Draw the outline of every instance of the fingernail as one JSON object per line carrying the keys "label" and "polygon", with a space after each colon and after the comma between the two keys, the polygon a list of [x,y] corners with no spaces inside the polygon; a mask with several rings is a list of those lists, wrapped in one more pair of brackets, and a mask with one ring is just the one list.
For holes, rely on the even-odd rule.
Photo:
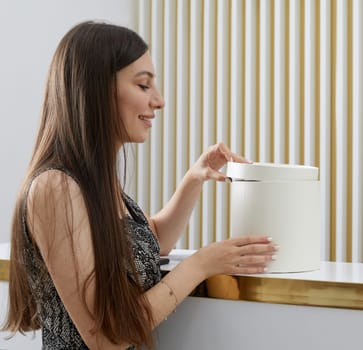
{"label": "fingernail", "polygon": [[274,245],[275,252],[276,250],[277,252],[280,248],[280,246],[278,245]]}
{"label": "fingernail", "polygon": [[271,260],[276,260],[276,255],[272,255],[271,258]]}
{"label": "fingernail", "polygon": [[267,237],[267,240],[271,242],[272,241],[272,237]]}
{"label": "fingernail", "polygon": [[263,270],[264,273],[267,273],[269,270],[266,266]]}
{"label": "fingernail", "polygon": [[225,178],[225,182],[230,183],[232,182],[231,178],[227,177]]}

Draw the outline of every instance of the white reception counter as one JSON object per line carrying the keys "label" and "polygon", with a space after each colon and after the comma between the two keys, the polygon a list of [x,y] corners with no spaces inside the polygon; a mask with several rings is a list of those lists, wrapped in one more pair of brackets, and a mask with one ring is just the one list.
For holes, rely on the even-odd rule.
{"label": "white reception counter", "polygon": [[[319,349],[340,350],[344,348],[357,349],[362,347],[361,331],[363,323],[363,264],[322,262],[319,270],[305,273],[228,276],[215,276],[204,283],[196,292],[205,296],[201,297],[190,297],[157,329],[158,349],[184,350],[189,349],[242,349],[253,350],[276,349],[292,349],[296,350]],[[181,259],[194,252],[183,250],[173,250],[170,264],[163,266],[162,270],[169,271],[179,263]]]}
{"label": "white reception counter", "polygon": [[[169,350],[204,349],[208,350],[233,349],[259,350],[266,349],[292,349],[296,350],[315,349],[323,349],[336,350],[361,348],[363,341],[362,335],[363,317],[363,264],[322,262],[320,270],[306,273],[229,276],[215,276],[198,287],[195,294],[200,295],[188,297],[177,309],[155,332],[156,350]],[[4,318],[7,301],[7,274],[9,254],[9,245],[0,244],[0,302],[1,308],[0,321]],[[25,338],[19,334],[11,341],[4,341],[4,333],[0,334],[0,349],[40,349],[41,344],[39,331],[31,341],[31,334]],[[166,273],[179,263],[181,259],[194,252],[186,250],[174,250],[170,256],[170,264],[162,266],[162,270]]]}

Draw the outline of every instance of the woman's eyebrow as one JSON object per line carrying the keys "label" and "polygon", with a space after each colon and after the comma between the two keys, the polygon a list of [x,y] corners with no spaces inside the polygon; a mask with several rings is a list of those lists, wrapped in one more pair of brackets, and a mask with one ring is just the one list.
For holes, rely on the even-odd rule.
{"label": "woman's eyebrow", "polygon": [[150,77],[150,78],[154,78],[155,75],[151,72],[149,71],[141,71],[137,73],[136,72],[135,77],[137,77],[142,75],[146,75]]}

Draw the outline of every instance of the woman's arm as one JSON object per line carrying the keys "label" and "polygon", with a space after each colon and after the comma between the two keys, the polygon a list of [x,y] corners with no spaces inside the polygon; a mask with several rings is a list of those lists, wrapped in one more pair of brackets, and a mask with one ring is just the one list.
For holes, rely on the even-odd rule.
{"label": "woman's arm", "polygon": [[160,247],[160,255],[168,255],[171,249],[173,248],[181,233],[187,224],[192,211],[201,192],[203,184],[203,181],[188,172],[184,177],[173,195],[167,204],[162,210],[152,217],[148,218],[149,223],[154,233],[158,239]]}
{"label": "woman's arm", "polygon": [[162,255],[167,255],[174,246],[181,233],[188,223],[191,213],[201,192],[204,182],[208,180],[225,181],[226,175],[218,171],[221,167],[225,165],[227,161],[246,162],[243,158],[229,150],[227,146],[222,143],[219,143],[210,147],[201,155],[197,161],[188,171],[182,180],[176,191],[167,204],[162,210],[155,215],[148,219],[151,227],[158,238]]}
{"label": "woman's arm", "polygon": [[[31,234],[41,253],[59,295],[65,307],[77,329],[89,349],[118,350],[128,348],[128,343],[120,347],[113,344],[100,332],[94,333],[90,331],[94,328],[95,323],[87,309],[93,310],[95,286],[93,278],[88,288],[86,298],[87,308],[84,304],[82,297],[82,288],[88,276],[94,269],[94,259],[90,228],[85,204],[79,187],[74,180],[57,170],[49,170],[39,175],[31,185],[27,201],[27,221]],[[70,192],[64,191],[64,177]]]}

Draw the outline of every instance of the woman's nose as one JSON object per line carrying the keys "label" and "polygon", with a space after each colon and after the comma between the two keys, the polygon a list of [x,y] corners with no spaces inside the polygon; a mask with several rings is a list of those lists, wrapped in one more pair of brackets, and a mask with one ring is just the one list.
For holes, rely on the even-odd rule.
{"label": "woman's nose", "polygon": [[155,95],[154,93],[151,103],[152,101],[152,107],[155,109],[161,109],[163,108],[165,104],[165,100],[164,99],[160,93],[158,89],[155,89]]}

